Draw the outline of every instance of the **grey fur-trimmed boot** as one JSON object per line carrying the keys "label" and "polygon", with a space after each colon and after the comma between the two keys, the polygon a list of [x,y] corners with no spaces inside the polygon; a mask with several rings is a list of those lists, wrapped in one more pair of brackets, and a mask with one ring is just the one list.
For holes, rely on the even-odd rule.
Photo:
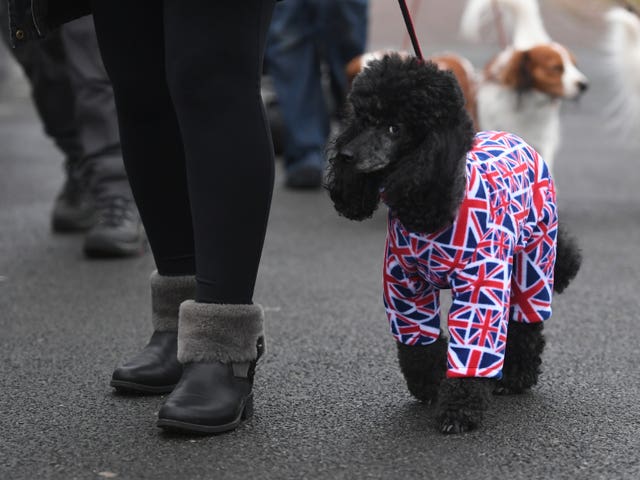
{"label": "grey fur-trimmed boot", "polygon": [[163,276],[154,271],[151,275],[150,279],[152,298],[152,322],[154,331],[148,343],[142,351],[113,372],[112,379],[110,384],[120,392],[128,392],[148,394],[159,394],[171,392],[179,380],[182,374],[182,366],[177,359],[177,338],[179,307],[184,300],[195,297],[195,276]]}
{"label": "grey fur-trimmed boot", "polygon": [[180,310],[178,341],[178,359],[183,365],[183,373],[180,381],[159,411],[157,425],[163,429],[188,433],[209,434],[221,433],[237,428],[243,420],[249,418],[253,412],[253,380],[257,362],[264,352],[263,311],[260,305],[206,304],[188,300],[182,303]]}

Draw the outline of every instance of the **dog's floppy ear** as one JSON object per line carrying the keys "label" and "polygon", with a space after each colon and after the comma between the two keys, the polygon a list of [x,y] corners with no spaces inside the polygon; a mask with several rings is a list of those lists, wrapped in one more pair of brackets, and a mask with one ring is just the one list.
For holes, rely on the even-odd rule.
{"label": "dog's floppy ear", "polygon": [[465,119],[457,127],[429,132],[419,149],[398,163],[397,167],[383,180],[383,199],[392,212],[409,231],[424,233],[432,233],[451,223],[454,219],[466,186],[465,166],[467,152],[471,149],[473,138],[473,129],[471,119],[465,113]]}
{"label": "dog's floppy ear", "polygon": [[526,51],[518,51],[514,52],[509,62],[509,65],[505,72],[504,83],[509,86],[513,87],[518,92],[522,93],[533,88],[534,83],[534,79],[531,72],[531,58],[529,52],[525,50]]}

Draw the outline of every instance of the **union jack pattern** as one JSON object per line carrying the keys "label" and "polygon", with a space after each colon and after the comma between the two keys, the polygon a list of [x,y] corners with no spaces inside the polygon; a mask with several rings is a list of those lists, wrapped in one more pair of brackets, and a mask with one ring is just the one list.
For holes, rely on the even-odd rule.
{"label": "union jack pattern", "polygon": [[509,318],[521,322],[540,322],[550,318],[556,248],[557,215],[554,185],[547,166],[535,150],[514,134],[490,131],[477,133],[472,150],[467,155],[467,186],[465,196],[453,224],[435,233],[424,234],[407,231],[396,217],[390,214],[383,277],[385,306],[392,333],[399,342],[409,345],[429,345],[440,336],[439,290],[451,288],[453,300],[448,319],[449,344],[447,377],[490,377],[501,378]]}

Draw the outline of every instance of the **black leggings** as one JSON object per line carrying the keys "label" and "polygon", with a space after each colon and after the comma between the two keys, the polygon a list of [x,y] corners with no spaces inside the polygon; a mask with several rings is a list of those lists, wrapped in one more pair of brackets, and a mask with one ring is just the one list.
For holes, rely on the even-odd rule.
{"label": "black leggings", "polygon": [[262,63],[267,31],[275,0],[157,0],[153,1],[93,0],[94,18],[102,56],[114,87],[125,163],[134,194],[160,275],[197,275],[196,302],[246,304],[251,302],[266,229],[273,187],[274,164],[273,151],[260,93]]}

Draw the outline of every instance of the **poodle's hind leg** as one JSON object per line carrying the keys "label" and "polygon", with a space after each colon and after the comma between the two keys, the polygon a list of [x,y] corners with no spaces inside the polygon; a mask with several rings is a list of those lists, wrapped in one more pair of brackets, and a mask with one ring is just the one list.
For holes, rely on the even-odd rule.
{"label": "poodle's hind leg", "polygon": [[457,434],[476,429],[481,425],[484,414],[490,403],[492,397],[491,393],[495,387],[495,380],[484,378],[448,378],[443,380],[440,387],[437,415],[440,431],[446,434]]}
{"label": "poodle's hind leg", "polygon": [[397,342],[399,364],[407,384],[409,392],[420,401],[430,404],[436,400],[439,386],[445,375],[447,364],[447,339],[441,335],[434,343],[425,346],[417,345],[407,345]]}
{"label": "poodle's hind leg", "polygon": [[545,344],[543,333],[543,323],[525,323],[509,321],[503,375],[502,379],[498,382],[494,393],[503,395],[523,393],[537,383],[540,372],[541,357]]}

